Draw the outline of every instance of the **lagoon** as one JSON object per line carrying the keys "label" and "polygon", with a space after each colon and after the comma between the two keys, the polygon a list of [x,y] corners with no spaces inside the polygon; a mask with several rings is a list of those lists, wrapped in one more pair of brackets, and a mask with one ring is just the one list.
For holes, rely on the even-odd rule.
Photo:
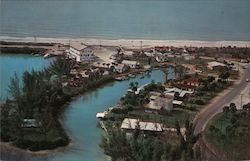
{"label": "lagoon", "polygon": [[8,90],[8,86],[10,83],[10,78],[14,76],[15,72],[20,79],[21,79],[22,74],[27,70],[27,71],[36,70],[41,70],[46,66],[49,64],[50,60],[48,59],[44,59],[43,57],[39,56],[34,56],[26,54],[3,54],[3,52],[0,56],[0,92],[1,90],[0,97],[0,101],[2,101],[8,97],[9,95]]}

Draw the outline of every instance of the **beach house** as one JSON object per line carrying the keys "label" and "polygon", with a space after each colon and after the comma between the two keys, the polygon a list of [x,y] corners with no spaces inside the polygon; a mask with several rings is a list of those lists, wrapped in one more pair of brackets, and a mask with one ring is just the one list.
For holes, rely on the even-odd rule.
{"label": "beach house", "polygon": [[138,66],[139,68],[139,63],[136,61],[124,60],[123,59],[122,64],[124,64],[128,66],[133,69],[137,68]]}
{"label": "beach house", "polygon": [[75,43],[71,43],[70,46],[69,53],[68,53],[70,57],[71,57],[75,58],[77,62],[90,61],[94,59],[95,57],[95,56],[92,49],[91,48],[87,46],[82,43],[78,43],[74,42]]}

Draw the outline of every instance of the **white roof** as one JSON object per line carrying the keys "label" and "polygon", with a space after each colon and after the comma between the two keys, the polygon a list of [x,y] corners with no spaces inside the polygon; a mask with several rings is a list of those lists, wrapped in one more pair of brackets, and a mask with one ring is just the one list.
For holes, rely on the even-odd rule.
{"label": "white roof", "polygon": [[227,66],[225,64],[215,61],[211,61],[213,62],[209,62],[208,65],[209,67],[222,66]]}
{"label": "white roof", "polygon": [[173,100],[173,104],[177,105],[181,105],[183,102],[184,101]]}
{"label": "white roof", "polygon": [[[140,130],[149,131],[163,131],[162,124],[158,123],[148,122],[144,122],[140,121],[137,119],[133,119],[125,118],[122,123],[121,128],[124,129],[130,129],[135,130],[133,129],[139,128]],[[140,127],[137,127],[138,126]]]}
{"label": "white roof", "polygon": [[174,93],[177,92],[179,93],[179,97],[182,97],[186,95],[187,94],[192,94],[193,92],[192,91],[182,90],[178,88],[164,88],[167,90],[163,93],[169,95],[173,95],[174,97]]}
{"label": "white roof", "polygon": [[137,65],[138,64],[137,61],[124,60],[123,59],[122,64],[134,65]]}
{"label": "white roof", "polygon": [[159,97],[155,95],[151,95],[153,96],[150,96],[150,100],[154,100]]}
{"label": "white roof", "polygon": [[118,65],[114,67],[117,69],[123,69],[125,66],[125,64],[118,64]]}
{"label": "white roof", "polygon": [[175,94],[175,92],[164,92],[165,95],[174,96]]}
{"label": "white roof", "polygon": [[76,42],[72,42],[70,45],[70,47],[74,47],[73,48],[80,51],[81,50],[85,49],[87,46],[82,43]]}
{"label": "white roof", "polygon": [[[166,108],[165,107],[170,105],[171,104],[172,104],[173,99],[171,98],[165,98],[157,96],[155,97],[153,98],[155,99],[153,99],[148,103],[147,108],[157,110],[161,110],[162,108]],[[150,98],[151,100],[152,95]]]}
{"label": "white roof", "polygon": [[105,111],[106,112],[98,113],[97,112],[96,117],[99,118],[104,118],[106,116],[107,112]]}

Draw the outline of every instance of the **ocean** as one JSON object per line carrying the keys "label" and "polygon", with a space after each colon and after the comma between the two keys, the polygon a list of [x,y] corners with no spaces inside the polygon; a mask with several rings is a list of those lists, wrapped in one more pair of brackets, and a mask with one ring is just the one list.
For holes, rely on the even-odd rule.
{"label": "ocean", "polygon": [[204,40],[213,41],[217,40],[238,41],[250,41],[250,0],[32,0],[1,0],[0,32],[0,36],[25,37],[59,37],[82,38],[129,39],[150,39],[173,40]]}

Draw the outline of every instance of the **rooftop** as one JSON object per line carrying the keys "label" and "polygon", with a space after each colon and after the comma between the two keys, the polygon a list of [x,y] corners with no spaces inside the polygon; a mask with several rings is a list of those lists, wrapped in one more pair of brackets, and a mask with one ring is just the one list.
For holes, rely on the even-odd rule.
{"label": "rooftop", "polygon": [[135,130],[133,129],[139,128],[140,130],[149,131],[153,131],[158,132],[163,131],[163,129],[162,124],[158,123],[148,122],[144,122],[140,121],[137,119],[135,119],[125,118],[122,123],[121,127],[122,129]]}
{"label": "rooftop", "polygon": [[123,64],[136,65],[138,64],[137,61],[125,60],[123,60],[122,63]]}
{"label": "rooftop", "polygon": [[222,63],[215,61],[210,62],[208,63],[208,67],[222,66],[227,66],[223,63]]}

